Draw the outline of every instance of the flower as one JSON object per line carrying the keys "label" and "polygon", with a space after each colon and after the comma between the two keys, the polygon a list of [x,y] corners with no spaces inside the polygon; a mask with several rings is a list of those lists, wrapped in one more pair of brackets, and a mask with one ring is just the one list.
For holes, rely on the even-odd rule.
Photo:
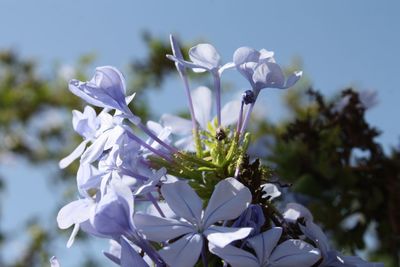
{"label": "flower", "polygon": [[95,204],[95,203],[91,198],[87,197],[87,198],[78,199],[64,206],[59,212],[57,216],[57,221],[59,229],[66,229],[74,225],[73,230],[67,243],[67,247],[71,247],[78,232],[82,223],[89,220],[90,215],[90,211]]}
{"label": "flower", "polygon": [[116,109],[126,116],[135,124],[140,123],[140,118],[134,115],[133,114],[128,107],[125,96],[126,94],[126,89],[125,80],[121,72],[114,67],[110,66],[97,67],[95,73],[91,80],[86,82],[82,82],[74,79],[69,82],[69,88],[71,92],[84,100],[88,103],[92,105],[104,108]]}
{"label": "flower", "polygon": [[[77,158],[81,157],[81,162],[86,163],[90,163],[96,160],[100,157],[104,150],[110,149],[114,144],[121,137],[125,130],[123,127],[123,119],[117,114],[113,116],[108,113],[104,109],[97,117],[94,109],[90,106],[86,106],[83,113],[76,110],[73,111],[73,129],[84,138],[80,145],[69,155],[62,159],[59,163],[60,168],[64,168],[71,164]],[[86,149],[86,146],[89,142],[93,143]]]}
{"label": "flower", "polygon": [[276,64],[274,57],[274,52],[263,49],[259,51],[248,47],[240,47],[234,52],[233,61],[237,69],[250,83],[257,96],[260,90],[267,87],[284,89],[292,86],[299,80],[302,75],[301,71],[293,72],[286,81],[282,70],[278,64]]}
{"label": "flower", "polygon": [[167,55],[167,58],[176,62],[186,67],[191,69],[196,72],[201,72],[208,71],[214,75],[220,76],[224,70],[234,67],[233,63],[231,62],[221,66],[221,59],[219,54],[216,50],[215,47],[207,43],[202,43],[204,44],[199,44],[193,47],[189,51],[189,55],[191,62],[184,60],[181,54],[177,55]]}
{"label": "flower", "polygon": [[278,227],[274,227],[267,231],[252,238],[246,241],[255,252],[256,256],[249,252],[230,245],[223,247],[218,247],[212,244],[209,245],[210,251],[217,255],[229,263],[233,267],[277,267],[288,266],[307,267],[311,266],[320,259],[320,251],[302,240],[289,239],[277,245],[282,233],[282,228]]}
{"label": "flower", "polygon": [[236,228],[212,225],[219,221],[235,219],[244,211],[251,200],[251,194],[248,188],[233,178],[228,178],[221,181],[216,185],[206,210],[202,214],[202,201],[190,186],[186,182],[182,181],[168,184],[164,184],[161,188],[161,193],[172,210],[180,217],[185,220],[179,220],[163,218],[150,215],[137,213],[134,217],[134,222],[139,232],[143,234],[146,239],[158,242],[170,240],[180,236],[182,237],[160,250],[159,253],[166,263],[172,266],[193,266],[196,262],[203,247],[204,238],[207,238],[209,242],[221,247],[225,246],[233,241],[246,237],[252,230],[252,228]]}

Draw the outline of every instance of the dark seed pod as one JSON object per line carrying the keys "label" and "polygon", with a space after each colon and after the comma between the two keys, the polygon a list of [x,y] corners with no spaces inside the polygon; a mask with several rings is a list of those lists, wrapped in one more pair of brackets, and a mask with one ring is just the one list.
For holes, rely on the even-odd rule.
{"label": "dark seed pod", "polygon": [[221,141],[225,139],[226,138],[226,134],[222,128],[218,128],[216,131],[216,135],[215,138],[219,141]]}
{"label": "dark seed pod", "polygon": [[250,104],[255,102],[255,96],[253,91],[251,90],[246,90],[242,95],[242,99],[245,104]]}

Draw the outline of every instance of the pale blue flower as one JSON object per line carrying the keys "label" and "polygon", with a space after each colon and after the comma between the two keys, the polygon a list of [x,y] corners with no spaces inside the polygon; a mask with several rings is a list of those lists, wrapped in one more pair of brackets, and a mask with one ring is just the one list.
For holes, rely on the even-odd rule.
{"label": "pale blue flower", "polygon": [[79,199],[72,202],[64,206],[59,212],[57,216],[57,221],[59,229],[66,229],[72,226],[74,226],[73,230],[67,243],[67,247],[71,247],[78,232],[80,228],[80,225],[86,221],[88,221],[90,217],[90,213],[91,209],[95,206],[94,200],[88,197],[87,198]]}
{"label": "pale blue flower", "polygon": [[278,244],[283,230],[277,226],[271,229],[247,240],[247,242],[251,248],[255,251],[256,256],[245,250],[230,245],[223,247],[218,247],[211,243],[209,245],[210,251],[222,258],[233,267],[290,267],[294,266],[299,267],[309,267],[316,263],[320,258],[320,251],[302,240],[290,239]]}
{"label": "pale blue flower", "polygon": [[191,62],[185,61],[181,55],[177,56],[167,55],[168,58],[186,67],[191,69],[196,72],[201,72],[208,71],[214,75],[220,76],[224,70],[234,67],[233,63],[228,63],[224,65],[221,64],[221,60],[220,56],[215,47],[210,44],[204,43],[203,44],[199,44],[193,47],[189,51],[189,57],[191,60]]}
{"label": "pale blue flower", "polygon": [[233,61],[237,69],[250,83],[256,95],[257,95],[260,90],[264,88],[277,88],[284,89],[292,86],[299,80],[302,75],[302,71],[297,71],[292,74],[286,80],[281,68],[275,61],[273,52],[263,49],[259,51],[249,47],[240,47],[235,52],[233,56]]}
{"label": "pale blue flower", "polygon": [[182,235],[182,237],[160,250],[159,253],[168,265],[179,267],[182,266],[193,266],[197,261],[202,250],[205,237],[209,242],[221,247],[225,246],[233,241],[246,237],[252,230],[252,228],[232,228],[213,225],[217,222],[237,218],[245,209],[251,200],[251,194],[248,188],[233,178],[227,178],[217,184],[204,213],[202,211],[202,201],[190,186],[184,180],[169,184],[164,184],[161,188],[161,193],[165,200],[176,215],[183,219],[179,220],[158,217],[139,213],[135,214],[134,222],[138,230],[149,240],[158,242],[162,242],[173,239]]}
{"label": "pale blue flower", "polygon": [[221,66],[220,56],[216,50],[212,45],[208,44],[200,44],[193,47],[189,50],[189,56],[192,62],[184,61],[181,55],[177,56],[179,57],[167,55],[167,57],[183,66],[191,69],[196,72],[200,72],[209,71],[212,75],[214,80],[214,84],[216,97],[216,101],[217,125],[220,126],[221,122],[221,75],[224,70],[235,67],[235,65],[231,62]]}
{"label": "pale blue flower", "polygon": [[91,81],[83,82],[76,80],[71,80],[69,83],[69,88],[71,92],[84,100],[88,103],[92,105],[105,108],[116,109],[126,116],[135,124],[140,123],[140,119],[132,113],[128,107],[128,104],[126,100],[126,90],[125,79],[120,71],[114,67],[110,66],[96,67],[96,71]]}
{"label": "pale blue flower", "polygon": [[134,209],[134,199],[131,191],[128,186],[117,180],[112,180],[107,187],[100,200],[91,210],[89,219],[91,224],[98,234],[107,236],[118,239],[122,235],[131,236],[134,231],[132,221]]}
{"label": "pale blue flower", "polygon": [[[73,112],[73,124],[74,130],[84,138],[83,142],[68,156],[61,160],[59,164],[60,168],[65,168],[77,158],[81,157],[81,163],[92,163],[100,157],[104,150],[110,149],[126,130],[123,127],[123,119],[117,115],[116,117],[109,114],[104,109],[97,117],[93,108],[89,106],[86,106],[83,113],[75,110]],[[88,142],[93,143],[87,147]]]}

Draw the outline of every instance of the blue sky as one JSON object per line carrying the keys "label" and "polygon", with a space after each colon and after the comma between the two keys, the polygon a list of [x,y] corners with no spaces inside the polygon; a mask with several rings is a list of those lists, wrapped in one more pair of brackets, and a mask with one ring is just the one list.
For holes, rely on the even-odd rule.
{"label": "blue sky", "polygon": [[[244,1],[220,0],[188,1],[132,1],[70,0],[66,1],[46,0],[24,1],[0,0],[0,49],[13,48],[23,56],[36,59],[44,73],[49,73],[55,61],[72,66],[81,54],[95,52],[98,56],[96,65],[114,65],[123,70],[132,59],[144,57],[146,50],[139,33],[146,30],[158,37],[167,39],[170,33],[177,34],[182,40],[191,41],[201,39],[211,42],[219,51],[225,61],[230,60],[233,52],[238,46],[247,45],[259,49],[264,48],[275,51],[277,61],[287,66],[295,56],[303,60],[303,72],[312,79],[315,88],[329,95],[346,86],[354,85],[361,89],[377,90],[379,104],[368,113],[368,120],[384,132],[380,140],[387,146],[399,144],[400,123],[397,117],[400,112],[400,90],[397,82],[400,72],[400,2],[395,0],[378,1],[358,0],[312,1],[308,0],[298,1],[281,0],[277,1],[260,0]],[[181,102],[171,102],[172,97],[184,102],[183,92],[172,87],[180,84],[168,80],[165,92],[160,95],[152,95],[151,101],[161,114],[162,110],[170,111],[186,105]],[[16,213],[15,209],[23,209],[25,214],[34,214],[41,202],[45,202],[45,197],[38,197],[29,204],[6,200],[6,207],[4,212],[6,229],[14,221],[22,220],[22,216]],[[17,199],[18,189],[24,182],[24,175],[31,169],[24,163],[18,163],[22,168],[22,174],[14,172],[3,163],[0,172],[7,173],[10,180],[9,198]],[[266,116],[277,117],[282,110],[279,99],[280,91],[264,91],[261,97],[262,104],[267,107]],[[29,196],[41,195],[55,198],[55,193],[45,185],[48,172],[41,169],[31,175],[29,179],[38,179],[36,192],[24,192]],[[243,79],[232,77],[237,90],[248,86]]]}

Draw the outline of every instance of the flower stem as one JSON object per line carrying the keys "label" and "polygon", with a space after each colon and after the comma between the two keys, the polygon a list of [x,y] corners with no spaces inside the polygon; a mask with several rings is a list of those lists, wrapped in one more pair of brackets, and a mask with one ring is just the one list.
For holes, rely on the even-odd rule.
{"label": "flower stem", "polygon": [[141,122],[137,124],[138,127],[151,138],[162,146],[166,148],[168,150],[173,153],[177,153],[178,151],[177,149],[159,139],[155,134],[142,123]]}
{"label": "flower stem", "polygon": [[241,130],[242,125],[243,121],[243,112],[244,106],[244,102],[242,99],[241,103],[240,112],[239,111],[239,116],[237,124],[235,139],[235,141],[239,141]]}
{"label": "flower stem", "polygon": [[203,245],[201,254],[202,258],[203,265],[204,267],[208,267],[207,252],[208,251],[207,247],[206,240],[203,240]]}
{"label": "flower stem", "polygon": [[161,151],[154,148],[150,145],[145,142],[134,134],[128,131],[127,132],[128,136],[138,143],[152,152],[162,158],[168,161],[168,162],[172,162],[173,160],[170,155],[168,155]]}
{"label": "flower stem", "polygon": [[217,126],[220,127],[221,123],[221,81],[218,73],[214,74],[213,73],[214,81],[214,86],[216,94],[216,104],[217,122]]}
{"label": "flower stem", "polygon": [[166,217],[162,210],[158,204],[156,200],[152,194],[150,193],[148,193],[147,196],[149,200],[150,200],[161,216],[165,218]]}
{"label": "flower stem", "polygon": [[250,119],[252,111],[256,102],[259,92],[259,90],[255,90],[254,93],[254,100],[250,105],[249,109],[247,111],[243,124],[241,128],[240,133],[244,133],[246,129]]}

